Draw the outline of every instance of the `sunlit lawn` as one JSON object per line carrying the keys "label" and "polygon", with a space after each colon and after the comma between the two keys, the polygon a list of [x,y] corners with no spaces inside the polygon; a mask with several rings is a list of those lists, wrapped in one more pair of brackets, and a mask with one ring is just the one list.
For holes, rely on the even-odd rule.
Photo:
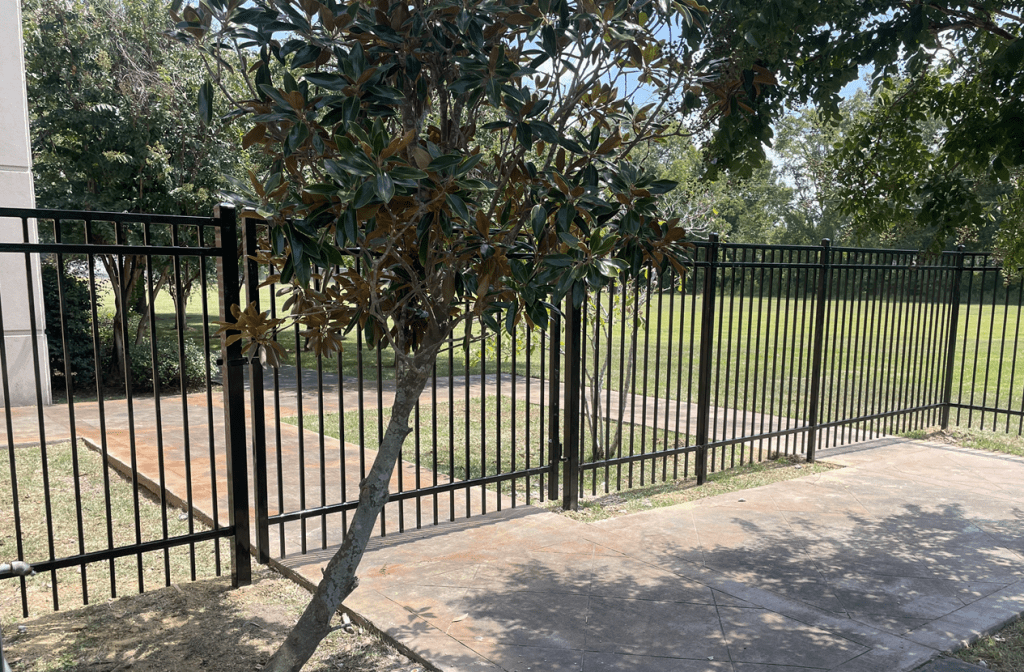
{"label": "sunlit lawn", "polygon": [[[52,557],[59,558],[136,543],[136,498],[131,483],[110,467],[104,467],[101,455],[80,441],[76,452],[69,442],[47,446],[45,463],[49,489],[44,488],[43,453],[38,446],[13,448],[23,557],[32,564],[51,558],[50,538],[52,529]],[[140,561],[133,555],[116,559],[113,563],[116,595],[139,593],[140,570],[145,590],[161,587],[166,583],[163,551],[144,553]],[[138,498],[139,539],[144,542],[162,538],[165,524],[168,538],[189,533],[189,516],[174,508],[162,509],[158,501],[141,493]],[[213,541],[175,547],[166,553],[172,583],[192,579],[193,563],[196,578],[216,575]],[[0,556],[5,560],[18,558],[12,479],[9,450],[0,451]],[[55,570],[61,608],[83,604],[83,567]],[[85,583],[91,603],[111,597],[111,562],[97,562],[84,566]],[[30,609],[51,610],[54,575],[48,572],[27,579]],[[6,620],[21,616],[19,582],[14,580],[0,581],[0,612]],[[193,518],[191,524],[196,531],[209,529]]]}
{"label": "sunlit lawn", "polygon": [[[876,297],[858,301],[836,300],[828,302],[823,354],[823,417],[852,417],[940,401],[947,343],[942,336],[949,322],[949,308],[941,302],[903,301]],[[805,418],[811,377],[814,333],[814,301],[805,287],[800,298],[771,296],[769,291],[747,287],[744,294],[723,297],[717,302],[711,384],[713,405],[788,417]],[[587,387],[595,385],[594,372],[599,372],[601,389],[628,390],[646,396],[696,402],[703,298],[691,292],[653,292],[647,300],[608,294],[601,298],[603,318],[592,308],[587,312],[583,359]],[[962,303],[953,368],[953,400],[1019,409],[1024,391],[1024,366],[1015,366],[1024,351],[1019,341],[1021,310],[1017,305]],[[549,338],[536,331],[529,340],[523,327],[514,340],[506,334],[466,344],[462,328],[453,337],[451,347],[438,355],[438,376],[502,372],[538,376],[550,366],[544,354]],[[369,380],[394,378],[394,354],[366,346],[355,331],[345,335],[340,359],[320,358],[306,349],[305,340],[294,327],[279,334],[278,341],[286,351],[285,366],[295,366],[296,354],[304,371],[321,367],[325,373]],[[156,296],[157,331],[161,338],[174,338],[173,302],[165,290]],[[196,288],[186,309],[186,335],[201,340],[204,326],[201,295]],[[218,353],[219,300],[215,286],[207,288],[211,350]],[[261,288],[261,307],[267,309],[273,299],[277,315],[283,315],[286,296],[272,296],[271,287]],[[109,310],[113,303],[108,289],[101,293],[101,305]],[[470,334],[481,334],[480,323],[470,324]]]}
{"label": "sunlit lawn", "polygon": [[[538,447],[547,445],[548,418],[546,409],[537,404],[528,404],[523,400],[512,401],[508,396],[489,395],[485,398],[471,398],[468,404],[463,400],[440,401],[435,408],[424,407],[410,419],[414,429],[403,445],[403,460],[455,480],[464,480],[548,465],[548,455]],[[375,448],[379,442],[378,418],[386,426],[392,411],[386,407],[379,416],[376,409],[369,409],[361,414],[358,410],[324,415],[324,434],[337,439],[343,434],[347,443]],[[688,444],[685,435],[667,430],[626,424],[620,442],[612,451],[613,456],[648,453]],[[593,460],[593,444],[588,427],[582,427],[583,462]],[[585,471],[584,487],[604,489],[603,472]],[[649,462],[633,467],[637,482],[649,480],[652,467]],[[315,414],[306,414],[303,423],[306,429],[319,432],[320,420]],[[655,467],[657,480],[662,480],[660,461]],[[507,494],[512,490],[506,482],[502,491]],[[297,425],[297,417],[284,420]],[[669,460],[669,477],[674,471]]]}

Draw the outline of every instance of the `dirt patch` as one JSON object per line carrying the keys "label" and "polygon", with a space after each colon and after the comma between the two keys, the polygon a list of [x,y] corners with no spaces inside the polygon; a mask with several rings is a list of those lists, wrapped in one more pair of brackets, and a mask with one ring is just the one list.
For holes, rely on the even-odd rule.
{"label": "dirt patch", "polygon": [[[14,672],[122,672],[165,672],[169,670],[205,670],[223,672],[260,670],[287,634],[309,600],[309,592],[268,568],[257,568],[252,585],[232,590],[228,578],[202,580],[12,623],[4,628],[4,649]],[[422,672],[424,667],[399,653],[371,633],[357,626],[336,630],[326,638],[304,670],[315,672]]]}
{"label": "dirt patch", "polygon": [[911,434],[909,438],[914,438],[952,445],[963,446],[963,436],[956,436],[953,430],[944,430],[934,427],[917,433],[917,435]]}

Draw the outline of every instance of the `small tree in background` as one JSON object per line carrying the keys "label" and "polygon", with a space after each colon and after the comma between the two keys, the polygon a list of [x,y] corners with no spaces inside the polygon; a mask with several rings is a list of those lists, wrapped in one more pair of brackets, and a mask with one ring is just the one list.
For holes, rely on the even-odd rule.
{"label": "small tree in background", "polygon": [[[173,9],[181,39],[197,44],[212,73],[226,66],[225,52],[235,54],[251,87],[248,99],[222,94],[251,125],[244,146],[261,147],[273,164],[265,175],[254,174],[237,200],[271,222],[258,260],[272,269],[269,281],[291,284],[291,319],[303,326],[313,348],[322,354],[338,350],[342,333],[360,328],[372,345],[383,340],[396,354],[396,395],[389,424],[370,473],[360,487],[359,504],[345,538],[299,622],[265,669],[299,670],[329,630],[333,614],[356,585],[356,570],[376,520],[388,498],[388,484],[409,428],[408,419],[440,351],[458,326],[477,319],[494,330],[524,323],[543,328],[563,296],[581,307],[588,291],[636,275],[646,266],[682,268],[684,229],[659,212],[659,197],[675,186],[628,161],[632,149],[683,130],[670,120],[685,111],[685,87],[694,85],[688,66],[706,11],[693,0],[601,4],[560,0],[389,3],[300,0],[256,1],[216,0]],[[274,362],[273,329],[282,325],[250,308],[237,310],[235,328]],[[215,88],[212,80],[199,97],[200,111],[212,119]],[[357,250],[358,264],[343,264],[342,248]]]}

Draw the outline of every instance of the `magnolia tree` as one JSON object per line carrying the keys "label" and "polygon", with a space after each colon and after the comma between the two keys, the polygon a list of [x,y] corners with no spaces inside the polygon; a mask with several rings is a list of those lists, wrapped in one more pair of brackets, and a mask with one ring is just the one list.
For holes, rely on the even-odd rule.
{"label": "magnolia tree", "polygon": [[[693,0],[596,3],[592,0],[463,1],[207,0],[196,6],[172,6],[179,39],[193,43],[205,55],[211,79],[198,96],[201,115],[244,115],[250,124],[244,146],[261,148],[272,168],[239,187],[238,201],[270,222],[258,261],[270,267],[269,280],[292,287],[290,321],[300,323],[316,352],[337,351],[342,333],[359,328],[372,345],[382,341],[396,353],[396,393],[392,414],[372,468],[360,486],[359,504],[346,535],[300,621],[264,669],[299,670],[330,629],[331,617],[357,584],[356,570],[375,522],[388,498],[388,484],[409,428],[408,419],[440,351],[458,326],[470,319],[510,331],[520,324],[543,328],[564,297],[581,307],[588,292],[637,275],[647,266],[683,268],[685,229],[679,220],[659,212],[659,198],[674,186],[630,162],[630,153],[667,136],[689,132],[677,122],[693,112],[700,90],[693,63],[706,11]],[[250,308],[237,309],[234,324],[251,349],[277,359],[272,334],[282,324]],[[251,90],[244,100],[217,86],[217,74],[237,62]]]}

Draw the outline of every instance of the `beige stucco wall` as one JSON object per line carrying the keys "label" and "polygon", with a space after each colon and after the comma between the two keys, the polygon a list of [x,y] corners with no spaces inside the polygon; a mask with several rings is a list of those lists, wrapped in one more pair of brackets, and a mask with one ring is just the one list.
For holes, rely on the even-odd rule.
{"label": "beige stucco wall", "polygon": [[[38,258],[31,259],[31,270],[27,270],[24,254],[0,254],[0,292],[11,406],[36,404],[36,376],[33,370],[33,339],[38,347],[40,380],[42,385],[44,403],[51,404],[44,326],[41,283]],[[0,93],[0,169],[0,207],[34,208],[34,200],[21,23],[20,0],[0,0]],[[0,242],[20,242],[24,240],[21,219],[0,218]],[[30,284],[34,287],[36,331],[33,338],[28,291]],[[30,221],[29,240],[36,240],[35,224]]]}

